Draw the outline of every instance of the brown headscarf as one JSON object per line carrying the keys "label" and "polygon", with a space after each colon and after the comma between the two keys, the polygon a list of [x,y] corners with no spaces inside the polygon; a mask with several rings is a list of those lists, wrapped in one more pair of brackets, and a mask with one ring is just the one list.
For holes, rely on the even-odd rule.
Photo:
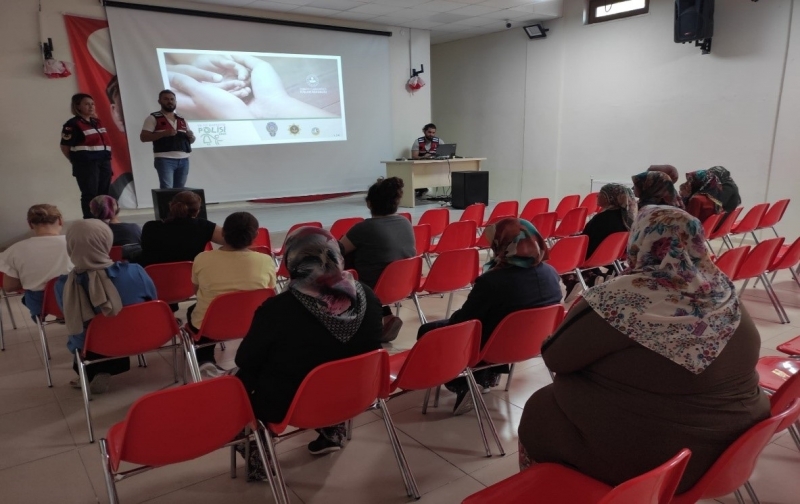
{"label": "brown headscarf", "polygon": [[670,165],[651,165],[647,171],[656,171],[664,173],[668,175],[671,180],[673,184],[678,182],[679,178],[679,174],[677,170],[674,166]]}
{"label": "brown headscarf", "polygon": [[668,175],[661,171],[646,171],[632,177],[633,184],[639,193],[639,201],[638,206],[641,210],[644,206],[651,205],[668,205],[683,208],[683,203],[676,190],[673,183]]}
{"label": "brown headscarf", "polygon": [[505,218],[490,226],[485,229],[485,236],[491,245],[493,256],[484,266],[484,272],[497,269],[513,266],[528,268],[536,266],[548,257],[548,250],[544,240],[535,227],[529,221],[516,218]]}

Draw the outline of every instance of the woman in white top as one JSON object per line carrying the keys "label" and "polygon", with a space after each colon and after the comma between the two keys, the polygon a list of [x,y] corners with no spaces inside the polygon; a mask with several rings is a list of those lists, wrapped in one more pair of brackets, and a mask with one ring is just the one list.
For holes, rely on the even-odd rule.
{"label": "woman in white top", "polygon": [[25,293],[23,301],[30,311],[32,318],[40,314],[46,285],[51,279],[70,272],[73,267],[67,252],[65,236],[60,234],[63,226],[62,214],[55,205],[37,204],[29,208],[27,215],[28,226],[33,230],[33,236],[12,245],[0,255],[0,270],[4,273],[3,288],[7,293],[24,289]]}

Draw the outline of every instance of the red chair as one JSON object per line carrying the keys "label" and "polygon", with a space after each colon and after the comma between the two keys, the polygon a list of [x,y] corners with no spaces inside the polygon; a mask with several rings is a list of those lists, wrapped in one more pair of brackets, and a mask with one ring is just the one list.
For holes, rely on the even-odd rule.
{"label": "red chair", "polygon": [[555,463],[545,463],[537,464],[468,497],[461,504],[574,504],[578,503],[617,504],[669,504],[682,477],[691,455],[689,449],[683,449],[674,457],[660,466],[612,488],[577,471]]}
{"label": "red chair", "polygon": [[594,214],[598,212],[598,200],[599,192],[592,192],[585,196],[581,203],[577,206],[579,207],[586,208],[589,214]]}
{"label": "red chair", "polygon": [[[421,278],[416,293],[426,292],[432,294],[440,294],[449,293],[447,308],[445,318],[449,318],[451,309],[454,292],[471,286],[478,274],[479,264],[479,254],[477,249],[471,248],[448,251],[440,254],[432,266],[427,276]],[[424,313],[420,320],[421,324],[427,323]]]}
{"label": "red chair", "polygon": [[116,262],[123,261],[123,246],[112,246],[109,252],[109,256],[112,261]]}
{"label": "red chair", "polygon": [[[43,297],[42,308],[42,313],[35,318],[39,334],[46,374],[47,386],[52,388],[52,383],[50,365],[51,356],[46,335],[45,327],[54,323],[63,322],[64,316],[56,300],[55,293],[55,284],[58,278],[54,278],[46,283]],[[50,316],[54,317],[51,321],[46,319]]]}
{"label": "red chair", "polygon": [[580,201],[580,195],[575,194],[573,195],[568,195],[563,197],[556,207],[555,212],[558,214],[559,220],[563,220],[568,212],[573,209],[578,208]]}
{"label": "red chair", "polygon": [[574,208],[576,209],[569,210],[562,219],[556,230],[551,237],[555,238],[561,238],[579,234],[582,232],[585,226],[588,212],[586,208]]}
{"label": "red chair", "polygon": [[[101,314],[95,316],[89,323],[83,348],[77,356],[77,363],[81,385],[90,443],[94,441],[93,424],[89,405],[90,399],[89,382],[87,376],[87,366],[117,358],[133,356],[170,348],[174,348],[178,345],[167,345],[180,334],[180,330],[169,306],[163,301],[156,300],[125,306],[116,316],[108,317]],[[90,360],[87,356],[90,352],[104,356]],[[174,369],[174,381],[178,382],[177,365]]]}
{"label": "red chair", "polygon": [[752,248],[749,246],[743,246],[727,250],[727,251],[717,258],[715,259],[714,263],[729,279],[733,279]]}
{"label": "red chair", "polygon": [[285,249],[286,239],[290,236],[293,231],[302,227],[309,227],[322,228],[322,223],[314,221],[315,222],[305,222],[292,225],[287,233],[281,248],[273,250],[273,254],[278,257],[282,256]]}
{"label": "red chair", "polygon": [[789,319],[773,287],[766,274],[766,272],[775,259],[780,248],[784,240],[783,238],[772,238],[761,242],[752,249],[735,274],[731,279],[733,281],[746,280],[742,288],[742,292],[745,290],[750,279],[757,278],[762,281],[767,294],[775,309],[779,317],[781,323],[790,323]]}
{"label": "red chair", "polygon": [[[110,504],[120,503],[115,483],[150,469],[191,460],[229,445],[245,443],[251,436],[236,438],[245,427],[256,432],[261,430],[251,407],[248,395],[239,379],[232,377],[221,377],[216,379],[172,389],[154,392],[139,398],[129,409],[124,420],[112,426],[109,430],[106,438],[100,439],[99,443],[106,486]],[[264,467],[268,467],[266,452],[260,435],[255,438]],[[279,502],[272,471],[266,470],[275,502]],[[139,467],[120,472],[122,462],[135,464]],[[231,477],[235,477],[235,458],[231,458]]]}
{"label": "red chair", "polygon": [[[192,332],[188,322],[184,326],[182,333],[185,353],[192,372],[192,377],[195,382],[201,381],[199,365],[196,354],[196,349],[214,345],[218,343],[243,338],[249,330],[256,309],[268,299],[276,295],[273,289],[266,288],[248,291],[238,291],[221,294],[212,300],[204,316],[200,327],[197,333]],[[202,337],[208,338],[212,342],[198,343]]]}
{"label": "red chair", "polygon": [[773,281],[778,271],[785,269],[789,270],[796,283],[800,286],[800,279],[795,269],[800,263],[800,238],[798,238],[789,246],[782,246],[777,255],[772,265],[769,267],[768,272],[773,274],[770,280]]}
{"label": "red chair", "polygon": [[422,259],[419,255],[415,257],[392,262],[382,272],[374,288],[374,293],[384,306],[396,305],[396,313],[399,317],[400,302],[405,299],[411,297],[415,305],[420,320],[424,319],[416,292],[420,281],[422,270]]}
{"label": "red chair", "polygon": [[799,336],[787,341],[778,346],[777,350],[785,354],[792,356],[800,356],[800,336]]}
{"label": "red chair", "polygon": [[190,261],[167,263],[155,264],[145,267],[145,271],[152,280],[156,288],[158,299],[169,304],[176,304],[187,300],[195,296],[195,289],[192,280],[192,269],[193,263]]}
{"label": "red chair", "polygon": [[555,212],[549,212],[535,215],[530,221],[539,232],[543,239],[547,240],[552,237],[555,232],[558,219],[558,214]]}
{"label": "red chair", "polygon": [[430,227],[430,234],[431,238],[441,235],[450,222],[450,214],[448,209],[444,208],[428,209],[423,213],[419,220],[418,225],[428,224]]}
{"label": "red chair", "polygon": [[585,260],[589,240],[587,235],[578,235],[561,239],[554,244],[550,251],[549,258],[546,262],[554,268],[559,275],[563,275],[574,272]]}
{"label": "red chair", "polygon": [[498,221],[508,217],[517,217],[519,204],[516,200],[512,200],[498,202],[495,206],[489,216],[481,225],[483,227],[496,223]]}
{"label": "red chair", "polygon": [[796,421],[800,411],[800,401],[794,401],[790,407],[778,415],[774,415],[752,427],[727,448],[711,467],[691,489],[673,498],[672,504],[693,504],[702,499],[713,499],[735,492],[738,502],[744,502],[739,488],[744,485],[752,499],[755,494],[748,482],[759,455],[769,442],[779,426],[789,421]]}
{"label": "red chair", "polygon": [[353,226],[365,220],[361,217],[352,217],[350,218],[345,218],[336,220],[332,225],[330,229],[330,232],[336,240],[341,240]]}
{"label": "red chair", "polygon": [[774,226],[781,221],[790,202],[790,199],[784,199],[778,201],[771,205],[771,206],[763,216],[756,229],[759,230],[771,228],[778,238],[778,234]]}
{"label": "red chair", "polygon": [[742,240],[740,241],[740,245],[743,243],[748,233],[752,235],[752,236],[757,244],[758,240],[754,232],[758,226],[769,206],[769,203],[761,203],[756,205],[749,210],[742,219],[735,223],[731,228],[730,234],[733,235],[743,234]]}
{"label": "red chair", "polygon": [[210,251],[214,250],[213,243],[209,241],[210,242],[207,242],[205,247],[204,250],[205,251]]}
{"label": "red chair", "polygon": [[399,215],[407,219],[408,221],[413,223],[411,214],[408,212],[397,212],[397,215]]}
{"label": "red chair", "polygon": [[[11,308],[9,298],[20,296],[24,293],[22,291],[14,292],[6,292],[3,287],[4,275],[0,270],[0,299],[4,299],[13,329],[18,329]],[[0,351],[5,351],[4,336],[4,332],[2,319],[2,315],[0,312]]]}
{"label": "red chair", "polygon": [[[759,375],[759,386],[770,394],[771,414],[775,415],[786,409],[792,401],[800,398],[800,360],[768,356],[759,359],[756,369]],[[788,428],[790,435],[800,450],[800,423],[794,422],[778,427],[776,433]]]}
{"label": "red chair", "polygon": [[629,236],[629,232],[617,232],[607,236],[597,247],[590,257],[583,261],[575,271],[584,290],[588,290],[588,287],[582,275],[582,271],[612,265],[618,273],[621,273],[621,269],[617,263],[618,259],[626,252]]}
{"label": "red chair", "polygon": [[427,254],[431,246],[431,224],[418,224],[413,227],[416,251],[417,255]]}
{"label": "red chair", "polygon": [[249,250],[263,254],[267,255],[272,256],[272,249],[268,246],[251,246],[250,245]]}
{"label": "red chair", "polygon": [[463,212],[459,219],[460,222],[467,221],[472,221],[476,223],[476,227],[481,227],[484,221],[484,217],[485,209],[486,205],[482,203],[475,203],[468,206]]}
{"label": "red chair", "polygon": [[703,226],[704,234],[706,237],[710,236],[719,223],[722,218],[725,214],[723,212],[718,214],[713,214],[711,215],[703,221],[702,226]]}
{"label": "red chair", "polygon": [[527,202],[519,216],[520,219],[531,221],[536,216],[543,213],[547,213],[549,210],[549,198],[533,198]]}
{"label": "red chair", "polygon": [[728,236],[732,227],[733,226],[742,210],[742,207],[738,207],[726,215],[725,221],[712,232],[706,235],[706,237],[710,250],[714,250],[711,246],[710,241],[720,238],[723,242],[723,244],[720,248],[718,254],[721,252],[723,246],[731,248],[734,248],[732,242]]}
{"label": "red chair", "polygon": [[259,227],[257,231],[257,235],[253,242],[249,248],[253,251],[255,248],[266,247],[269,251],[270,256],[272,252],[271,240],[269,232],[265,227]]}
{"label": "red chair", "polygon": [[[309,373],[299,387],[284,419],[279,423],[268,423],[267,428],[267,443],[268,455],[275,470],[278,490],[285,503],[289,502],[288,492],[276,452],[274,439],[294,435],[304,430],[325,427],[346,422],[365,411],[377,402],[377,407],[381,410],[385,426],[407,490],[407,495],[418,499],[420,495],[385,403],[389,387],[389,357],[383,349],[364,354],[320,365]],[[290,425],[300,430],[281,436]]]}
{"label": "red chair", "polygon": [[459,221],[449,224],[442,234],[437,244],[430,246],[430,254],[439,254],[451,250],[455,250],[474,247],[476,239],[477,225],[471,219],[466,221]]}

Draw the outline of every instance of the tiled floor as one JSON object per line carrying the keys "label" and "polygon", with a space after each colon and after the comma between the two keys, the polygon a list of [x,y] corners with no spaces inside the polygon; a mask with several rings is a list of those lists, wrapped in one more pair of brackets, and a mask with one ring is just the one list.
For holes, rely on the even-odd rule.
{"label": "tiled floor", "polygon": [[[80,503],[107,502],[97,444],[89,444],[80,393],[67,384],[74,376],[66,347],[64,326],[54,325],[47,327],[52,357],[54,388],[46,388],[37,331],[17,297],[11,304],[19,329],[12,330],[6,307],[0,308],[5,328],[6,351],[0,354],[0,503]],[[422,393],[411,393],[388,403],[424,502],[435,503],[458,503],[465,497],[518,471],[516,429],[525,401],[537,389],[551,381],[540,358],[518,365],[509,393],[498,387],[485,397],[508,455],[485,458],[473,413],[458,418],[451,415],[453,396],[444,391],[440,407],[421,415]],[[304,447],[314,436],[306,433],[277,445],[293,503],[349,503],[408,502],[382,421],[376,412],[366,412],[356,419],[353,439],[342,452],[313,458]],[[191,462],[157,469],[118,484],[121,503],[186,503],[199,504],[216,502],[259,503],[272,501],[267,483],[246,483],[239,462],[239,479],[229,479],[229,452],[222,450]],[[172,386],[171,354],[150,354],[148,369],[133,367],[130,372],[113,378],[110,392],[91,401],[96,433],[101,438],[112,424],[122,419],[131,403],[145,393]],[[800,501],[800,454],[787,433],[776,436],[760,458],[751,480],[763,503],[791,504]],[[762,331],[762,354],[776,354],[775,346],[800,333],[800,289],[788,275],[779,275],[776,286],[793,323],[778,325],[775,312],[760,290],[749,288],[742,298]],[[399,338],[388,348],[394,351],[412,347],[419,324],[410,302],[400,310],[405,323]],[[447,299],[429,297],[422,300],[423,309],[430,320],[443,318]],[[232,344],[217,356],[223,366],[231,367],[236,345]],[[462,303],[466,294],[459,293],[455,305]],[[719,502],[736,502],[732,495]]]}

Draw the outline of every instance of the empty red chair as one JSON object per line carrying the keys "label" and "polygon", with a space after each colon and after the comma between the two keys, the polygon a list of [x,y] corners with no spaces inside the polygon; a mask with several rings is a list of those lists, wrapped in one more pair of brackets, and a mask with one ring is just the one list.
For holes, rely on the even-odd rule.
{"label": "empty red chair", "polygon": [[475,244],[476,238],[477,224],[470,219],[465,221],[459,221],[449,224],[442,234],[437,244],[430,246],[430,253],[435,254],[439,254],[451,250],[470,248]]}
{"label": "empty red chair", "polygon": [[[308,374],[298,389],[283,421],[267,425],[267,441],[268,455],[275,470],[278,490],[284,502],[289,503],[288,492],[276,452],[274,439],[280,436],[290,425],[299,429],[314,429],[346,422],[365,411],[375,403],[382,412],[385,426],[405,484],[408,495],[418,499],[420,495],[385,403],[389,387],[389,355],[382,349],[365,354],[320,365]],[[292,431],[289,436],[303,431]]]}
{"label": "empty red chair", "polygon": [[527,202],[519,216],[520,219],[531,221],[535,216],[549,211],[549,198],[533,198]]}
{"label": "empty red chair", "polygon": [[[728,235],[731,229],[742,210],[742,207],[738,207],[726,215],[725,221],[714,231],[706,235],[706,238],[709,243],[709,250],[714,250],[710,245],[710,241],[719,238],[723,239],[723,245],[729,248],[733,248],[733,244]],[[719,250],[722,251],[722,245]]]}
{"label": "empty red chair", "polygon": [[574,272],[585,260],[589,238],[585,235],[578,235],[561,239],[554,244],[550,251],[549,258],[546,262],[552,266],[559,275],[563,275]]}
{"label": "empty red chair", "polygon": [[555,210],[560,220],[564,219],[567,213],[571,210],[578,208],[580,201],[580,195],[576,194],[565,196],[560,200]]}
{"label": "empty red chair", "polygon": [[397,212],[397,215],[399,215],[405,218],[410,222],[412,222],[412,217],[410,213],[408,212]]}
{"label": "empty red chair", "polygon": [[768,272],[773,274],[771,281],[773,281],[778,271],[785,269],[789,270],[796,283],[800,286],[800,280],[795,269],[800,262],[800,238],[798,238],[789,246],[782,246],[768,270]]}
{"label": "empty red chair", "polygon": [[257,231],[256,237],[250,247],[251,249],[255,249],[257,247],[265,247],[269,249],[270,256],[272,252],[271,240],[269,232],[266,227],[259,227]]}
{"label": "empty red chair", "polygon": [[[20,296],[22,295],[22,291],[16,292],[6,292],[3,286],[3,281],[4,275],[2,271],[0,271],[0,297],[5,301],[6,307],[14,330],[18,329],[11,308],[9,298]],[[0,312],[0,352],[5,350],[4,338],[3,334],[4,332],[2,319],[2,315]]]}
{"label": "empty red chair", "polygon": [[542,237],[542,238],[546,240],[552,237],[555,232],[558,219],[558,214],[555,212],[548,212],[536,215],[529,221],[534,225],[534,226]]}
{"label": "empty red chair", "polygon": [[[89,435],[89,442],[95,442],[90,407],[89,385],[86,366],[116,358],[133,356],[168,348],[167,344],[179,335],[180,330],[169,306],[163,301],[155,300],[126,306],[115,316],[109,318],[99,313],[90,322],[87,329],[83,350],[77,355],[77,362]],[[91,360],[86,357],[90,353],[106,356]],[[174,371],[175,383],[178,379],[176,367]]]}
{"label": "empty red chair", "polygon": [[[470,248],[444,252],[438,256],[426,277],[421,278],[417,293],[426,292],[432,294],[440,294],[449,293],[448,303],[445,318],[449,318],[451,309],[454,292],[471,286],[478,274],[479,268],[479,254],[477,249]],[[423,314],[420,323],[426,323],[427,321]]]}
{"label": "empty red chair", "polygon": [[[129,409],[124,420],[112,426],[106,437],[99,442],[107,492],[111,504],[119,504],[116,482],[150,469],[191,460],[226,446],[250,441],[248,437],[235,438],[243,429],[248,428],[256,432],[261,431],[250,404],[249,397],[240,380],[234,377],[221,377],[208,381],[151,393],[139,398]],[[265,448],[259,436],[254,436],[264,467],[268,467]],[[275,502],[280,502],[271,471],[267,471]],[[138,465],[134,470],[119,471],[123,462]],[[232,476],[235,476],[235,457],[232,461]]]}
{"label": "empty red chair", "polygon": [[730,234],[733,235],[744,234],[740,243],[741,245],[746,237],[746,234],[750,233],[756,242],[759,242],[754,232],[761,221],[769,206],[769,203],[762,203],[754,206],[748,211],[742,219],[735,223],[731,228]]}
{"label": "empty red chair", "polygon": [[273,250],[274,255],[278,256],[282,256],[285,248],[286,240],[291,234],[294,231],[302,227],[309,227],[322,228],[322,223],[315,221],[311,222],[305,222],[296,224],[291,226],[287,233],[283,243],[280,249]]}
{"label": "empty red chair", "polygon": [[[771,414],[775,415],[785,410],[792,402],[800,397],[800,362],[796,359],[790,359],[779,357],[767,356],[759,359],[756,369],[759,375],[759,386],[770,394]],[[790,435],[800,450],[800,422],[790,422],[785,425],[781,425],[777,428],[776,433],[788,428]]]}
{"label": "empty red chair", "polygon": [[670,504],[692,453],[687,449],[683,449],[674,457],[660,466],[612,488],[577,471],[555,463],[543,463],[534,465],[527,469],[468,497],[461,504],[574,504],[578,503],[615,504]]}
{"label": "empty red chair", "polygon": [[567,211],[553,235],[554,238],[561,238],[578,234],[582,232],[585,226],[588,212],[586,208],[574,208],[574,209]]}
{"label": "empty red chair", "polygon": [[766,274],[766,272],[775,259],[780,248],[784,240],[783,238],[772,238],[761,242],[752,249],[739,268],[734,276],[730,279],[735,281],[742,280],[746,280],[741,290],[744,291],[750,279],[757,278],[761,280],[770,299],[779,317],[781,323],[790,323],[789,319],[773,287]]}
{"label": "empty red chair", "polygon": [[[56,300],[55,293],[55,284],[58,278],[54,278],[46,283],[43,297],[42,308],[42,313],[36,317],[36,322],[39,334],[48,387],[52,387],[51,371],[49,362],[51,358],[45,328],[47,326],[64,320],[64,316]],[[53,320],[46,320],[52,315]]]}
{"label": "empty red chair", "polygon": [[353,217],[349,218],[345,218],[336,220],[332,225],[330,229],[330,232],[336,240],[341,240],[354,225],[364,221],[364,218],[360,217]]}
{"label": "empty red chair", "polygon": [[713,214],[706,218],[702,223],[704,234],[706,237],[710,236],[719,223],[722,217],[726,214],[722,213],[717,214]]}
{"label": "empty red chair", "polygon": [[476,223],[476,227],[481,227],[484,221],[484,217],[485,209],[486,205],[482,203],[475,203],[468,206],[463,212],[458,221],[472,221]]}
{"label": "empty red chair", "polygon": [[746,258],[750,251],[750,246],[743,246],[727,250],[727,251],[717,258],[714,262],[717,267],[730,279],[734,278],[739,269]]}
{"label": "empty red chair", "polygon": [[480,225],[484,227],[497,222],[498,221],[508,217],[517,217],[519,204],[516,200],[510,200],[498,202],[491,212],[489,217]]}
{"label": "empty red chair", "polygon": [[597,247],[590,257],[583,261],[575,271],[584,290],[589,289],[582,275],[582,271],[590,269],[612,265],[618,273],[621,273],[621,269],[616,263],[628,247],[629,232],[617,232],[607,236]]}
{"label": "empty red chair", "polygon": [[444,208],[428,209],[423,213],[419,220],[418,225],[422,225],[426,224],[430,226],[430,234],[431,238],[441,235],[450,222],[450,214],[448,209]]}
{"label": "empty red chair", "polygon": [[[237,291],[219,295],[212,300],[204,316],[198,332],[194,333],[187,322],[184,327],[183,336],[184,348],[192,373],[192,377],[195,382],[201,381],[201,377],[195,349],[230,340],[242,339],[248,333],[256,309],[275,293],[273,289],[259,289],[250,291]],[[206,343],[198,343],[202,336],[213,341]]]}
{"label": "empty red chair", "polygon": [[422,255],[428,253],[431,245],[431,228],[430,224],[419,224],[414,226],[413,227],[416,250],[417,255]]}
{"label": "empty red chair", "polygon": [[774,226],[781,221],[790,202],[789,198],[774,202],[763,216],[757,227],[757,230],[762,230],[770,227],[778,238],[778,234]]}
{"label": "empty red chair", "polygon": [[589,214],[597,213],[598,209],[598,200],[599,192],[592,192],[585,196],[581,203],[577,206],[579,207],[586,208]]}
{"label": "empty red chair", "polygon": [[116,262],[123,261],[123,246],[112,246],[109,252],[109,256],[112,261]]}
{"label": "empty red chair", "polygon": [[422,270],[422,259],[419,255],[415,257],[392,262],[382,272],[374,288],[374,293],[384,306],[397,305],[397,312],[399,316],[399,303],[410,296],[414,302],[420,320],[424,319],[416,292],[420,281]]}
{"label": "empty red chair", "polygon": [[714,499],[732,493],[737,494],[737,502],[744,502],[739,489],[744,484],[752,497],[755,493],[747,482],[753,470],[759,455],[769,442],[779,426],[789,421],[796,421],[800,411],[800,401],[794,401],[790,407],[778,415],[774,415],[750,428],[723,452],[711,467],[691,489],[673,498],[672,504],[693,504],[702,499]]}
{"label": "empty red chair", "polygon": [[788,355],[793,356],[800,356],[800,335],[787,341],[778,346],[776,349],[781,352]]}
{"label": "empty red chair", "polygon": [[270,247],[266,246],[250,246],[249,250],[267,255],[273,256],[272,255],[272,250]]}
{"label": "empty red chair", "polygon": [[145,267],[145,270],[154,283],[158,295],[158,299],[170,304],[175,304],[189,299],[195,296],[195,289],[192,280],[192,269],[193,263],[190,261],[167,263],[155,264]]}

